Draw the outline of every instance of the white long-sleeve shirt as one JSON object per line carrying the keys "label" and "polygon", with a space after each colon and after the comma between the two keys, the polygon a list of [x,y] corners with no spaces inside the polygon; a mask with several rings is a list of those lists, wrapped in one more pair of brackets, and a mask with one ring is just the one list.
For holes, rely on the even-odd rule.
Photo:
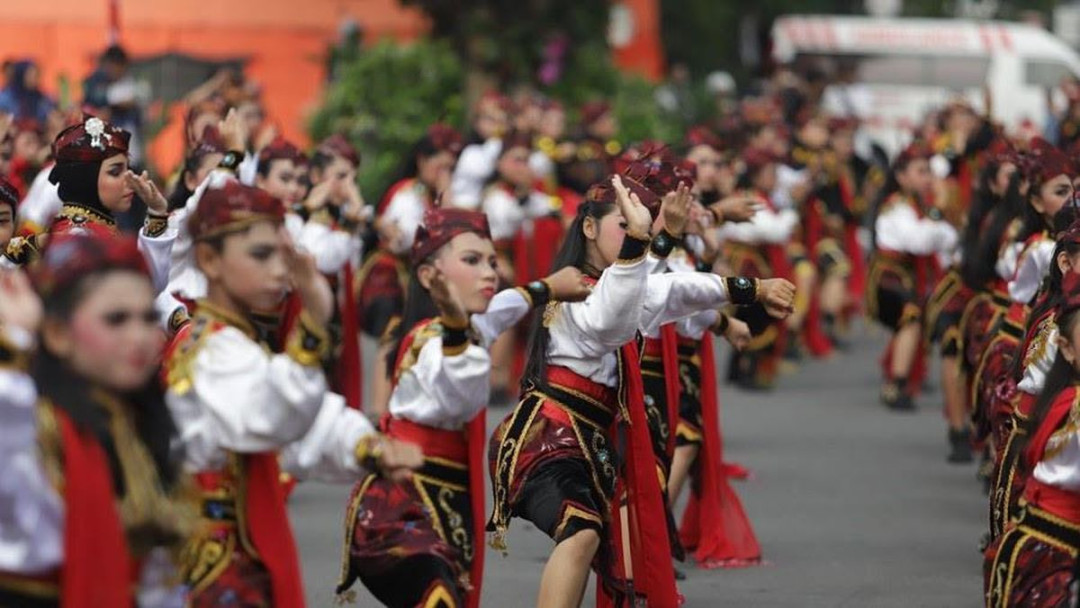
{"label": "white long-sleeve shirt", "polygon": [[662,324],[676,321],[701,311],[719,308],[729,300],[722,277],[705,273],[680,273],[648,274],[649,267],[644,258],[630,263],[617,262],[604,271],[590,296],[584,302],[555,304],[548,314],[549,343],[547,353],[547,364],[566,367],[595,382],[611,387],[618,387],[617,350],[634,338],[637,332],[655,335]]}
{"label": "white long-sleeve shirt", "polygon": [[498,157],[502,149],[502,139],[493,138],[481,143],[468,145],[464,148],[459,156],[452,178],[450,187],[453,205],[458,207],[475,210],[480,206],[484,183],[494,174]]}
{"label": "white long-sleeve shirt", "polygon": [[1013,301],[1018,303],[1027,304],[1032,301],[1048,273],[1056,243],[1051,239],[1040,239],[1026,248],[1023,253],[1019,256],[1017,268],[1013,276],[1004,278],[1010,279],[1008,287],[1010,296]]}
{"label": "white long-sleeve shirt", "polygon": [[488,218],[492,239],[496,241],[502,241],[514,238],[520,230],[524,229],[528,230],[532,220],[548,215],[552,212],[551,197],[541,191],[532,191],[523,203],[504,188],[498,187],[492,187],[487,190],[483,198],[481,208]]}
{"label": "white long-sleeve shirt", "polygon": [[530,311],[532,305],[518,289],[507,289],[496,294],[485,313],[471,316],[470,323],[472,329],[479,339],[479,344],[469,343],[463,352],[450,356],[443,353],[441,331],[436,327],[421,331],[411,347],[416,353],[415,358],[404,370],[398,370],[398,380],[389,402],[389,411],[394,417],[446,430],[460,430],[489,402],[491,359],[488,350],[492,342],[503,332],[512,327]]}
{"label": "white long-sleeve shirt", "polygon": [[798,213],[792,209],[785,209],[778,211],[764,207],[757,211],[749,222],[727,222],[719,227],[721,238],[747,244],[774,244],[783,243],[790,239],[793,232],[799,221]]}
{"label": "white long-sleeve shirt", "polygon": [[928,255],[950,251],[957,245],[958,237],[955,229],[946,221],[920,218],[913,204],[903,197],[895,196],[883,208],[876,219],[875,226],[877,246],[881,249],[916,255]]}

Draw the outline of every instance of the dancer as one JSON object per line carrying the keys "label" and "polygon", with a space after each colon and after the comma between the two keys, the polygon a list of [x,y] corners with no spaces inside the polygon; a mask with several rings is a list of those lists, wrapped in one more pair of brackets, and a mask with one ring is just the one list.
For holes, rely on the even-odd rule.
{"label": "dancer", "polygon": [[156,376],[162,342],[153,305],[155,295],[146,261],[132,238],[94,234],[54,236],[33,270],[32,285],[19,270],[0,273],[0,347],[0,409],[5,419],[0,437],[0,457],[6,480],[1,490],[0,603],[6,606],[84,606],[183,605],[185,590],[176,585],[173,557],[195,527],[196,505],[183,501],[183,475],[171,446],[179,439]]}
{"label": "dancer", "polygon": [[934,254],[951,251],[959,238],[952,226],[942,218],[940,210],[929,205],[926,197],[931,185],[928,150],[917,141],[904,150],[894,162],[874,214],[874,251],[868,279],[867,312],[894,333],[886,351],[884,369],[885,380],[880,397],[887,407],[899,411],[912,410],[921,372],[923,302],[928,294],[935,265]]}
{"label": "dancer", "polygon": [[[725,279],[702,273],[649,274],[645,261],[653,219],[642,201],[658,204],[657,196],[632,181],[633,196],[618,177],[610,187],[601,183],[580,207],[557,258],[556,267],[575,266],[598,280],[594,292],[581,304],[550,304],[534,325],[524,398],[493,435],[490,452],[495,498],[494,510],[488,529],[495,532],[494,544],[501,547],[512,516],[529,519],[557,543],[541,578],[538,606],[578,606],[581,602],[589,566],[595,557],[602,590],[618,600],[642,591],[658,606],[675,603],[673,582],[663,581],[665,568],[671,573],[662,510],[644,508],[645,504],[630,504],[629,515],[651,513],[652,519],[634,521],[632,539],[613,523],[612,503],[619,464],[613,451],[616,415],[638,429],[628,452],[626,481],[634,501],[661,500],[648,437],[641,437],[645,422],[635,344],[631,343],[636,333],[731,301],[739,305],[761,300],[779,317],[789,312],[794,288],[784,280]],[[621,575],[613,566],[618,552],[614,535],[633,548],[634,591],[627,586],[628,563]]]}
{"label": "dancer", "polygon": [[998,551],[985,572],[987,606],[994,608],[1009,606],[1061,606],[1075,604],[1077,600],[1076,554],[1080,549],[1080,495],[1077,491],[1080,468],[1077,458],[1080,435],[1071,421],[1080,394],[1080,275],[1072,271],[1063,279],[1064,294],[1056,313],[1059,351],[1047,376],[1043,392],[1036,401],[1030,419],[1031,435],[1023,440],[1022,457],[1033,469],[1025,487],[1020,512],[1010,528],[1002,537]]}
{"label": "dancer", "polygon": [[[342,396],[328,393],[322,365],[330,347],[325,327],[332,313],[332,297],[312,258],[296,251],[283,232],[285,209],[281,202],[260,190],[231,181],[220,188],[207,188],[189,222],[196,268],[206,277],[206,296],[198,301],[188,331],[174,343],[165,363],[168,386],[167,401],[185,450],[185,468],[194,474],[201,496],[202,526],[185,551],[182,578],[192,591],[192,606],[216,606],[228,598],[253,606],[300,606],[304,604],[296,549],[286,514],[283,489],[279,481],[279,451],[283,470],[298,478],[358,479],[367,465],[395,478],[420,464],[416,447],[377,436],[361,413],[346,407]],[[286,339],[283,353],[274,354],[249,319],[253,312],[278,308],[290,282],[303,305],[298,322]]]}
{"label": "dancer", "polygon": [[426,452],[425,465],[408,481],[400,483],[371,474],[356,485],[346,517],[346,558],[338,594],[344,594],[357,578],[382,602],[389,606],[479,606],[483,567],[483,450],[485,438],[484,408],[487,404],[491,358],[487,350],[498,335],[516,324],[530,309],[554,301],[583,299],[590,291],[579,270],[569,268],[524,287],[496,292],[495,252],[484,214],[456,209],[435,209],[428,211],[415,237],[411,261],[414,269],[402,322],[392,335],[391,378],[394,388],[382,426],[387,435],[422,444]]}

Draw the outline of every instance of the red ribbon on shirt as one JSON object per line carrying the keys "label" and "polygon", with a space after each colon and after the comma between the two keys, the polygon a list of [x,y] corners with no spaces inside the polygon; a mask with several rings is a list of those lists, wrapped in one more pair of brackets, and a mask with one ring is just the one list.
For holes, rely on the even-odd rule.
{"label": "red ribbon on shirt", "polygon": [[670,323],[661,326],[661,338],[662,360],[667,408],[668,426],[669,430],[666,449],[667,457],[669,461],[674,455],[676,430],[678,425],[681,387],[679,382],[678,353],[678,338],[674,324]]}
{"label": "red ribbon on shirt", "polygon": [[[624,487],[626,488],[629,538],[620,540],[630,543],[635,592],[645,596],[650,608],[677,608],[678,601],[666,522],[666,514],[652,447],[644,404],[644,386],[640,370],[639,350],[636,342],[631,341],[620,349],[620,389],[629,420],[625,421],[627,432]],[[613,536],[617,537],[620,526],[620,505],[617,499],[612,505]]]}
{"label": "red ribbon on shirt", "polygon": [[251,541],[260,559],[270,573],[273,605],[279,608],[302,608],[305,604],[297,549],[288,518],[285,502],[285,489],[281,483],[277,452],[243,454],[245,493],[245,509]]}
{"label": "red ribbon on shirt", "polygon": [[702,424],[702,444],[698,459],[701,481],[700,495],[691,494],[680,528],[680,537],[685,547],[693,548],[695,560],[704,567],[739,567],[760,563],[761,550],[752,526],[730,481],[732,476],[745,476],[745,468],[724,463],[713,340],[711,334],[706,333],[700,343]]}
{"label": "red ribbon on shirt", "polygon": [[132,575],[133,563],[128,551],[124,530],[120,521],[110,468],[106,455],[96,438],[77,430],[65,412],[55,409],[63,447],[65,512],[64,517],[63,563],[60,572],[61,606],[65,608],[126,608],[134,605]]}

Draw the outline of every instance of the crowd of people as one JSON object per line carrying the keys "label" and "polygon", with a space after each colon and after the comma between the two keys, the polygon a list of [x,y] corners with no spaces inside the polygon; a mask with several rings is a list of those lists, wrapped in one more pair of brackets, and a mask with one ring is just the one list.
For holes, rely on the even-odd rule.
{"label": "crowd of people", "polygon": [[[475,104],[467,137],[446,124],[432,124],[402,160],[397,180],[369,206],[356,183],[364,161],[345,136],[333,135],[306,151],[276,134],[262,111],[257,89],[234,77],[216,78],[190,98],[183,165],[161,184],[134,167],[131,126],[140,123],[122,84],[126,55],[111,49],[87,87],[88,111],[64,114],[25,94],[0,123],[0,463],[0,603],[6,605],[303,606],[304,592],[285,501],[296,483],[311,479],[350,485],[339,598],[353,599],[357,580],[386,606],[478,606],[487,545],[507,552],[506,534],[514,519],[525,519],[555,542],[539,581],[537,606],[578,607],[595,571],[599,605],[676,607],[682,561],[708,568],[753,566],[763,555],[731,482],[749,473],[722,455],[715,335],[730,342],[732,355],[723,378],[744,390],[773,390],[787,365],[847,348],[858,317],[872,319],[891,332],[882,360],[882,403],[897,413],[914,409],[932,353],[939,356],[951,463],[971,462],[981,453],[990,498],[985,597],[990,606],[1057,606],[1075,590],[1080,533],[1080,448],[1076,408],[1080,369],[1080,213],[1075,202],[1076,152],[1007,132],[960,98],[930,115],[891,162],[856,154],[857,119],[825,113],[821,88],[788,74],[677,141],[621,142],[614,110],[601,100],[572,111],[536,93],[485,93]],[[136,230],[117,227],[137,199],[147,210]],[[374,361],[362,361],[362,336],[379,341]],[[512,405],[489,434],[486,409]],[[17,66],[21,91],[36,89],[33,72]]]}

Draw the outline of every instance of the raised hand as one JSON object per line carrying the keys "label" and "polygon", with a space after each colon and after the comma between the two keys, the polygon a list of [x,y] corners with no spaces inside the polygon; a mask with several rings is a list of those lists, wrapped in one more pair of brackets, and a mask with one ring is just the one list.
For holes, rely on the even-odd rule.
{"label": "raised hand", "polygon": [[627,189],[620,176],[616,175],[611,179],[616,193],[616,201],[627,225],[626,234],[632,237],[643,240],[650,240],[650,228],[652,224],[652,219],[651,215],[638,196]]}
{"label": "raised hand", "polygon": [[247,127],[243,120],[237,112],[235,108],[229,110],[225,118],[219,122],[218,126],[219,132],[223,139],[227,150],[231,151],[242,152],[246,150],[247,140],[249,135]]}
{"label": "raised hand", "polygon": [[7,327],[16,327],[28,333],[33,334],[38,330],[43,317],[43,308],[41,300],[32,287],[28,278],[21,270],[1,270],[0,275],[0,328]]}
{"label": "raised hand", "polygon": [[283,237],[286,241],[285,256],[292,286],[297,290],[304,308],[316,323],[320,325],[326,325],[332,317],[334,301],[333,293],[325,277],[318,271],[314,257],[307,253],[300,251],[292,242],[284,228],[282,228]]}
{"label": "raised hand", "polygon": [[796,290],[795,285],[785,279],[776,278],[772,279],[763,279],[759,281],[757,291],[757,300],[763,305],[770,316],[779,319],[787,318],[794,310],[794,298]]}
{"label": "raised hand", "polygon": [[668,233],[677,238],[682,237],[686,229],[690,214],[690,205],[692,197],[689,186],[681,182],[676,190],[665,195],[662,200],[660,215],[661,224],[660,228],[665,229]]}
{"label": "raised hand", "polygon": [[565,267],[553,273],[544,279],[550,290],[550,300],[557,301],[575,302],[585,300],[593,290],[585,275],[578,269],[574,267]]}
{"label": "raised hand", "polygon": [[159,216],[168,214],[168,202],[164,196],[150,177],[148,172],[144,171],[140,174],[136,174],[132,171],[128,170],[125,174],[125,181],[131,186],[135,193],[147,206],[150,211]]}
{"label": "raised hand", "polygon": [[742,194],[738,194],[726,197],[710,206],[716,216],[724,221],[737,222],[742,222],[749,221],[756,213],[761,205],[760,200],[755,197],[749,196]]}

